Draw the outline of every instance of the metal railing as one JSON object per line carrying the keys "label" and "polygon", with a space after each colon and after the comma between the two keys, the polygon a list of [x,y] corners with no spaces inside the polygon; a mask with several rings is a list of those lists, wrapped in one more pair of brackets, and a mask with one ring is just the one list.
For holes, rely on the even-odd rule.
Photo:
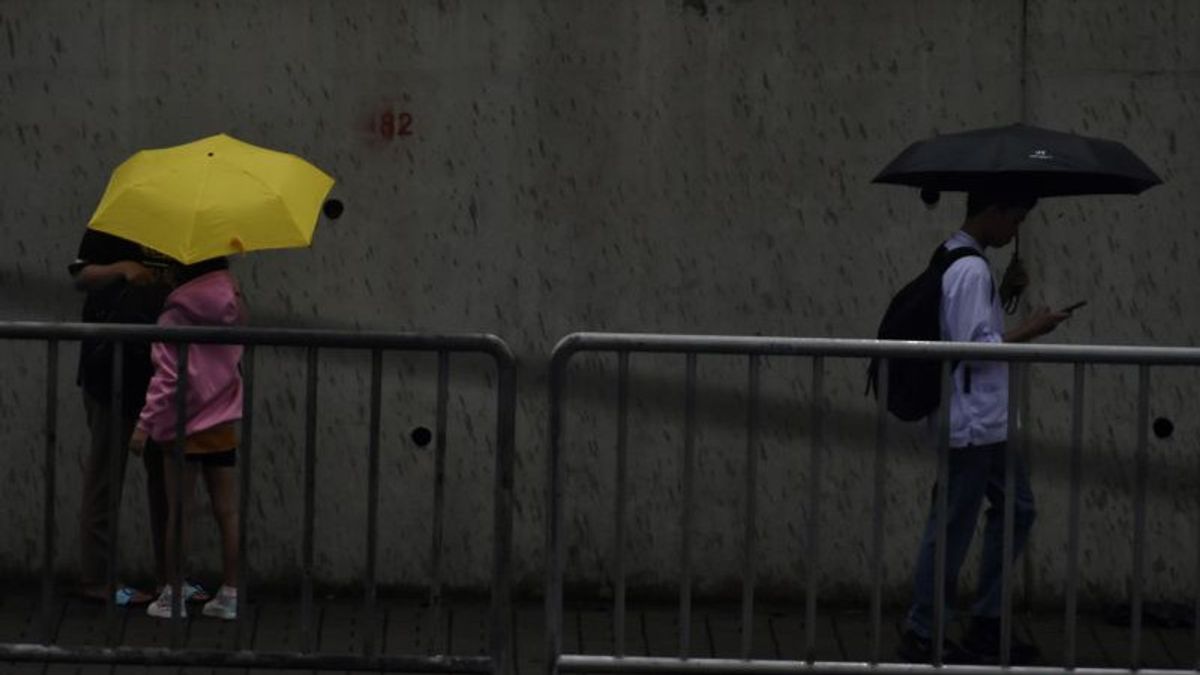
{"label": "metal railing", "polygon": [[[563,338],[554,349],[549,372],[549,438],[547,496],[546,664],[548,672],[743,673],[821,672],[826,673],[1044,673],[1127,673],[1141,667],[1143,574],[1145,567],[1150,375],[1152,366],[1200,366],[1200,349],[1022,344],[945,343],[795,338],[576,333]],[[952,363],[959,360],[1010,362],[1008,419],[1009,441],[1005,471],[1006,496],[1014,494],[1014,459],[1028,444],[1021,414],[1030,363],[1074,363],[1065,632],[1062,667],[1009,667],[1012,635],[1012,567],[1014,498],[1004,499],[1000,665],[996,666],[943,666],[941,653],[946,627],[945,611],[947,482],[949,460],[949,397]],[[684,355],[684,427],[681,463],[682,503],[680,508],[679,609],[679,651],[677,657],[628,656],[624,653],[625,617],[625,519],[629,357],[630,353],[668,353]],[[1131,635],[1130,670],[1076,667],[1081,473],[1085,364],[1125,364],[1138,366],[1133,562],[1131,581]],[[881,360],[875,441],[871,543],[871,652],[866,661],[851,663],[816,660],[821,528],[821,460],[825,442],[824,359],[877,357]],[[942,362],[942,402],[938,415],[938,476],[935,506],[937,523],[933,633],[934,654],[929,665],[885,663],[881,653],[884,538],[883,517],[888,442],[887,361],[900,358],[923,358]],[[811,357],[812,381],[809,482],[807,486],[806,563],[803,661],[752,660],[755,560],[760,361],[763,356]],[[696,366],[699,353],[747,356],[747,436],[744,495],[740,658],[692,658],[689,642],[692,604],[691,560],[696,423]],[[614,539],[612,552],[614,653],[610,655],[562,654],[564,570],[563,497],[564,398],[568,363],[579,352],[617,353],[617,418]],[[1200,627],[1195,638],[1200,655]]]}
{"label": "metal railing", "polygon": [[[45,490],[41,644],[0,643],[0,661],[18,661],[266,668],[324,668],[418,672],[472,672],[501,674],[511,672],[511,568],[516,360],[503,340],[488,334],[453,334],[449,335],[213,327],[177,327],[19,322],[0,322],[0,341],[42,341],[46,342]],[[114,342],[112,405],[115,420],[121,419],[123,357],[126,342],[161,342],[178,345],[179,379],[176,401],[176,457],[182,456],[188,344],[243,344],[244,411],[239,449],[240,497],[238,598],[242,601],[232,651],[183,649],[178,581],[170,649],[126,647],[114,645],[116,611],[112,593],[107,594],[106,626],[109,643],[107,647],[55,645],[51,612],[54,590],[58,370],[60,342],[88,339]],[[362,654],[323,654],[310,651],[315,637],[313,626],[314,508],[318,405],[317,392],[318,355],[321,349],[358,350],[371,352],[371,374],[366,535],[363,610],[367,626],[376,625],[376,570],[378,523],[382,361],[384,352],[430,352],[438,355],[433,537],[430,558],[431,631],[439,635],[442,580],[441,555],[449,361],[451,353],[481,353],[493,358],[496,368],[496,443],[493,491],[493,537],[489,647],[488,656],[380,655],[371,628],[363,632]],[[299,652],[263,652],[246,648],[244,625],[247,577],[247,519],[253,453],[255,346],[302,347],[307,353],[300,645]],[[110,490],[108,577],[110,589],[115,581],[117,516],[116,490]],[[112,441],[114,452],[127,452],[120,424],[115,422]]]}

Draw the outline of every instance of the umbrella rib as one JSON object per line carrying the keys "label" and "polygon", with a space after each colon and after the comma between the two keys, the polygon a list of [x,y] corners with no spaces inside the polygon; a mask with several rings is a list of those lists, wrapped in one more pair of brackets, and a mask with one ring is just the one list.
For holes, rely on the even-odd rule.
{"label": "umbrella rib", "polygon": [[[280,207],[283,213],[287,214],[290,224],[295,226],[299,221],[289,207],[287,202],[278,191],[259,176],[242,167],[238,167],[241,173],[258,184]],[[303,231],[297,230],[299,234],[303,237]]]}
{"label": "umbrella rib", "polygon": [[212,170],[212,162],[207,162],[201,180],[200,186],[196,193],[196,199],[191,212],[191,224],[188,231],[186,239],[186,252],[184,255],[190,260],[182,261],[185,264],[190,264],[191,253],[195,238],[197,234],[197,223],[203,198],[211,178]]}

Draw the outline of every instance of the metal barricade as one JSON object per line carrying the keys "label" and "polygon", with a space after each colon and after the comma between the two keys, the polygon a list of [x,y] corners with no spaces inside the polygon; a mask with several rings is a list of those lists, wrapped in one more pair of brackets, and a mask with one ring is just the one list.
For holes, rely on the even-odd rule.
{"label": "metal barricade", "polygon": [[[45,341],[46,347],[45,483],[42,644],[0,644],[0,661],[271,668],[293,668],[417,672],[466,672],[502,674],[511,672],[511,567],[516,366],[514,354],[500,338],[485,334],[425,334],[213,327],[184,327],[22,322],[0,322],[0,341]],[[244,647],[243,611],[239,611],[233,651],[180,649],[183,626],[177,606],[173,618],[171,648],[142,648],[111,645],[116,612],[111,592],[106,613],[110,644],[105,647],[54,645],[50,611],[53,594],[57,435],[56,407],[60,342],[88,339],[114,342],[113,412],[121,411],[122,361],[127,341],[176,344],[180,357],[176,405],[177,439],[183,438],[188,344],[243,344],[244,407],[240,448],[240,563],[238,597],[246,598],[246,522],[253,446],[255,346],[303,347],[307,355],[300,644],[311,646],[315,638],[313,593],[315,467],[317,447],[317,369],[320,349],[358,350],[371,352],[371,378],[367,502],[367,535],[363,609],[367,626],[375,625],[376,600],[382,360],[384,352],[426,352],[438,354],[436,451],[430,597],[436,611],[442,588],[441,551],[449,360],[452,353],[480,353],[492,357],[496,366],[496,444],[493,493],[493,539],[488,656],[380,654],[371,629],[364,632],[362,654],[326,654],[310,652],[259,652]],[[109,587],[115,582],[116,554],[115,537],[109,536]],[[114,424],[113,448],[126,453],[119,424]],[[116,532],[117,504],[110,499],[110,535]],[[181,439],[174,452],[182,454]],[[177,584],[174,597],[181,598]]]}
{"label": "metal barricade", "polygon": [[[546,666],[550,675],[562,672],[710,673],[974,673],[1127,673],[1140,668],[1147,495],[1150,371],[1152,366],[1200,366],[1200,349],[1176,348],[913,342],[832,339],[591,333],[574,333],[563,338],[554,349],[549,369],[549,430],[547,508]],[[1006,495],[1014,494],[1014,460],[1027,443],[1021,414],[1028,363],[1074,364],[1072,410],[1065,642],[1061,667],[1010,666],[1008,660],[1012,636],[1013,541],[1014,499],[1004,499],[1000,665],[943,665],[947,492],[949,445],[949,397],[952,363],[960,360],[1001,361],[1010,363],[1009,412],[1009,443],[1005,471]],[[681,467],[682,492],[679,573],[679,657],[626,656],[624,650],[626,604],[625,573],[625,512],[629,358],[630,353],[684,354],[684,428]],[[1131,580],[1131,668],[1078,668],[1076,650],[1083,415],[1086,364],[1122,364],[1138,366],[1133,565]],[[872,577],[871,602],[872,641],[869,659],[861,662],[816,661],[815,640],[817,625],[821,529],[820,463],[825,437],[824,364],[826,358],[881,358],[875,441],[871,542]],[[931,665],[886,663],[881,654],[882,617],[883,509],[888,441],[887,370],[889,359],[920,358],[942,362],[942,402],[938,416],[937,543],[936,547],[933,654]],[[760,361],[765,355],[812,358],[811,449],[807,496],[804,660],[751,660],[754,597],[756,490]],[[747,356],[747,439],[741,613],[741,658],[692,658],[689,642],[692,605],[691,559],[696,423],[696,366],[698,354]],[[614,543],[612,552],[614,654],[562,654],[564,549],[563,532],[563,491],[564,398],[568,363],[579,352],[617,353],[617,418]],[[1200,631],[1196,632],[1196,654],[1200,654]]]}

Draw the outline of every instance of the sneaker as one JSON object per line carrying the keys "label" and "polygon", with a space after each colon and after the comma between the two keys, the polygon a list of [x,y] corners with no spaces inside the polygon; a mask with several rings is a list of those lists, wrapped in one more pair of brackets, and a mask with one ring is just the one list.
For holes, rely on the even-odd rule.
{"label": "sneaker", "polygon": [[[185,602],[194,603],[201,603],[209,601],[212,596],[199,582],[186,578],[182,581],[181,588]],[[156,592],[161,593],[166,586],[161,584]]]}
{"label": "sneaker", "polygon": [[[931,638],[922,637],[909,627],[902,633],[900,645],[897,650],[898,656],[901,662],[919,664],[931,664],[933,659],[933,647]],[[958,644],[949,639],[945,639],[943,644],[942,657],[942,662],[946,664],[954,664],[967,662],[967,655]]]}
{"label": "sneaker", "polygon": [[[166,586],[155,600],[147,606],[147,614],[153,618],[168,619],[172,618],[173,595],[171,586]],[[180,613],[183,618],[187,617],[186,603],[180,603]]]}
{"label": "sneaker", "polygon": [[[209,602],[212,597],[209,592],[204,590],[204,586],[200,585],[199,581],[193,581],[190,579],[184,579],[184,583],[180,584],[180,589],[184,594],[184,603],[204,603]],[[168,586],[159,586],[156,592],[160,593]]]}
{"label": "sneaker", "polygon": [[[1000,660],[1000,620],[996,618],[973,617],[963,640],[963,646],[970,655],[974,663],[997,664]],[[1009,655],[1009,665],[1028,665],[1037,661],[1041,653],[1037,646],[1021,639],[1013,630]]]}
{"label": "sneaker", "polygon": [[[123,584],[119,584],[113,595],[115,607],[126,607],[148,603],[155,598],[147,593]],[[104,604],[107,600],[104,586],[90,586],[79,590],[79,596],[86,601]]]}
{"label": "sneaker", "polygon": [[184,596],[185,602],[206,602],[210,600],[212,596],[199,582],[188,579],[184,579],[182,585],[182,591]]}
{"label": "sneaker", "polygon": [[237,616],[237,589],[233,587],[222,585],[213,599],[205,604],[202,611],[203,615],[224,620],[234,620]]}

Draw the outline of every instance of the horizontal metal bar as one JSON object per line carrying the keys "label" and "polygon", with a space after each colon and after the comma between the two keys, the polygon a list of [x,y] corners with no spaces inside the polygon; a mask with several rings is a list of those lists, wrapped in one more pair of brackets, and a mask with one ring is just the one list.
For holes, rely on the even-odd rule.
{"label": "horizontal metal bar", "polygon": [[[809,673],[816,675],[965,675],[1034,675],[1130,675],[1132,671],[1115,668],[1079,668],[1071,670],[1059,667],[1006,667],[979,665],[944,665],[884,663],[874,665],[864,662],[819,662],[699,658],[693,659],[681,659],[669,657],[620,657],[567,654],[559,658],[558,669],[563,672],[705,673],[720,673],[758,675]],[[1142,669],[1137,671],[1137,675],[1174,675],[1195,674],[1193,670]]]}
{"label": "horizontal metal bar", "polygon": [[242,668],[369,671],[467,673],[490,673],[493,668],[489,657],[434,656],[384,656],[366,657],[354,655],[286,652],[269,652],[202,650],[174,650],[157,647],[124,647],[110,648],[76,647],[68,648],[31,644],[0,644],[0,661],[170,666],[197,666],[221,668]]}
{"label": "horizontal metal bar", "polygon": [[1200,365],[1200,348],[1123,346],[1065,345],[1031,343],[998,343],[891,341],[867,339],[837,339],[815,338],[602,333],[573,333],[560,340],[554,351],[554,358],[565,361],[572,353],[583,351],[617,351],[681,353],[686,352],[720,354],[914,358],[949,360],[982,360],[1072,363],[1077,362],[1166,365]]}
{"label": "horizontal metal bar", "polygon": [[507,362],[515,359],[509,347],[497,336],[483,333],[439,334],[372,332],[269,328],[178,326],[168,327],[134,324],[65,323],[49,322],[0,322],[0,339],[44,340],[48,339],[75,340],[86,338],[102,338],[145,341],[319,347],[324,348],[379,349],[402,351],[430,351],[440,349],[489,353]]}

